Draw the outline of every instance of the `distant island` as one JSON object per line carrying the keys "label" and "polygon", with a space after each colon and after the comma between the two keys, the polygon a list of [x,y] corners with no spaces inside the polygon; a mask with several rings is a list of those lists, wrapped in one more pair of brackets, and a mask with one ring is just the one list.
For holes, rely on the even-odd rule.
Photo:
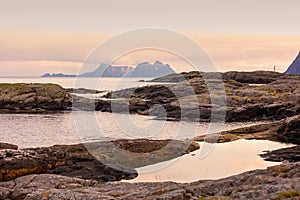
{"label": "distant island", "polygon": [[[134,68],[135,67],[125,66],[114,66],[106,64],[100,64],[100,66],[94,71],[81,74],[78,77],[123,77],[121,76],[130,77],[158,77],[163,76],[174,73],[176,72],[171,68],[171,66],[167,64],[163,64],[162,62],[158,61],[157,61],[152,64],[148,62],[146,62],[139,64]],[[44,77],[77,77],[77,76],[78,75],[68,75],[61,73],[55,73],[53,74],[47,73],[41,76]]]}
{"label": "distant island", "polygon": [[55,73],[51,74],[49,73],[46,73],[40,77],[76,77],[76,75],[72,75],[60,73]]}

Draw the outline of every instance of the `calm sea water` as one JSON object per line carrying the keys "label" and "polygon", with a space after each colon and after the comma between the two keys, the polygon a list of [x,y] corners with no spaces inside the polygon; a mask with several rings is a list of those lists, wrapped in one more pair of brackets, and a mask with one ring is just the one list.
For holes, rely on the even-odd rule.
{"label": "calm sea water", "polygon": [[0,83],[53,83],[58,84],[65,88],[81,88],[102,90],[107,91],[118,89],[134,87],[143,86],[151,84],[160,84],[158,83],[139,82],[141,81],[139,80],[145,80],[143,81],[151,80],[151,78],[84,78],[86,77],[76,78],[72,77],[66,78],[61,78],[57,77],[53,78],[51,77],[47,78],[41,77],[18,77],[8,78],[0,77]]}
{"label": "calm sea water", "polygon": [[[211,126],[219,126],[219,124],[184,122],[179,122],[152,120],[152,117],[137,115],[116,114],[99,112],[83,112],[76,111],[54,114],[0,114],[0,141],[16,144],[21,148],[47,146],[58,144],[74,144],[83,142],[109,140],[124,138],[133,139],[139,138],[158,139],[186,139],[195,137],[197,135],[202,135],[206,134],[211,130]],[[222,130],[226,130],[253,125],[251,123],[228,123],[224,125]]]}
{"label": "calm sea water", "polygon": [[[224,125],[204,123],[162,121],[154,120],[148,116],[118,114],[95,112],[65,112],[54,114],[0,114],[0,141],[19,145],[19,148],[48,146],[58,144],[74,144],[83,142],[100,141],[123,138],[176,139],[185,139],[209,133],[217,127],[226,130],[253,125],[253,123],[228,123]],[[173,160],[137,169],[139,172],[139,176],[131,182],[152,181],[169,181],[188,182],[201,179],[210,179],[219,178],[253,169],[262,168],[275,164],[275,163],[263,161],[257,154],[261,153],[266,150],[278,149],[290,145],[267,141],[251,141],[242,140],[234,142],[215,145],[211,152],[204,159],[199,159],[200,150]],[[55,83],[67,88],[73,88],[77,86],[91,89],[95,89],[94,85],[97,80],[93,78],[85,78],[78,82],[75,78],[0,78],[0,82],[5,83]],[[135,86],[140,86],[150,84],[143,82],[138,82],[139,79],[129,78],[124,79],[116,78],[102,78],[96,88],[97,90],[114,90],[117,88],[127,88]],[[203,150],[204,143],[200,143]]]}

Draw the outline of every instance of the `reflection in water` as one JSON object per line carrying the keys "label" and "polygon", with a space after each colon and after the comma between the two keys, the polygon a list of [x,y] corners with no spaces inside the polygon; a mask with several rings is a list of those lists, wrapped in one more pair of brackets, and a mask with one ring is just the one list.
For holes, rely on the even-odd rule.
{"label": "reflection in water", "polygon": [[[192,138],[197,135],[207,134],[210,127],[208,123],[192,123],[186,122],[178,123],[178,122],[151,120],[151,117],[138,115],[117,114],[97,112],[69,112],[58,114],[0,114],[0,141],[19,145],[20,148],[33,147],[49,146],[57,144],[72,144],[93,141],[101,141],[113,138],[114,139],[126,138],[131,139],[139,138],[160,139],[167,139],[171,138],[181,139]],[[224,130],[232,129],[250,125],[254,123],[229,123],[225,125]],[[131,126],[127,120],[124,124],[124,119],[129,119],[136,126]],[[194,127],[198,128],[197,133],[191,131],[189,127]]]}
{"label": "reflection in water", "polygon": [[[218,179],[241,173],[247,171],[257,169],[261,169],[278,164],[279,163],[265,161],[258,155],[267,150],[273,150],[291,146],[291,145],[276,142],[259,140],[240,140],[232,142],[220,144],[216,144],[212,152],[208,156],[203,159],[199,159],[199,156],[201,149],[184,156],[168,161],[136,169],[140,175],[135,179],[127,181],[125,182],[157,182],[164,181],[185,182],[189,182],[206,179]],[[199,143],[202,147],[204,142]]]}
{"label": "reflection in water", "polygon": [[[109,140],[114,139],[125,138],[136,139],[134,138],[167,139],[172,138],[181,139],[192,138],[196,135],[206,134],[209,129],[209,123],[197,123],[183,122],[181,123],[168,121],[166,122],[154,120],[146,116],[118,114],[95,112],[66,112],[68,113],[54,114],[0,114],[0,141],[9,143],[16,144],[21,148],[32,147],[50,146],[57,144],[74,144],[84,142]],[[290,145],[270,141],[242,140],[233,142],[215,145],[213,151],[203,159],[199,159],[200,152],[205,143],[200,143],[202,148],[192,153],[173,160],[137,169],[140,175],[130,182],[153,181],[165,181],[188,182],[195,181],[201,179],[213,179],[220,178],[254,169],[266,167],[277,163],[263,161],[257,154],[259,154],[266,150],[272,150],[290,146]],[[250,125],[254,123],[229,123],[225,125],[224,130],[233,129]],[[188,133],[177,134],[182,125],[186,127],[197,125],[198,131],[194,134],[189,133],[189,129],[183,129]],[[122,123],[123,118],[130,118],[137,126],[131,129],[131,125],[127,123]],[[77,118],[84,123],[79,123],[75,119]],[[89,123],[95,117],[95,123]]]}

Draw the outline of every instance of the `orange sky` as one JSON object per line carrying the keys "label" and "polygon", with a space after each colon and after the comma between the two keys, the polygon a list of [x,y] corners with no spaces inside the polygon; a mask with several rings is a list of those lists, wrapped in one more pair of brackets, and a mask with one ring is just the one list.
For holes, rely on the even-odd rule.
{"label": "orange sky", "polygon": [[[113,32],[89,33],[57,32],[6,30],[2,29],[0,35],[0,76],[37,76],[47,72],[77,73],[83,61],[94,48],[102,42],[118,34]],[[218,34],[214,33],[185,31],[181,33],[191,38],[204,48],[215,63],[219,71],[240,70],[272,70],[275,64],[277,71],[284,72],[300,50],[300,35],[267,35],[225,34]],[[133,66],[145,61],[153,62],[156,60],[171,64],[177,71],[187,71],[192,69],[187,63],[179,57],[167,52],[147,49],[149,50],[132,52],[122,56],[113,63],[117,65],[128,65]]]}
{"label": "orange sky", "polygon": [[[220,71],[239,70],[272,70],[275,64],[277,71],[283,72],[288,67],[300,50],[300,29],[299,25],[300,14],[299,10],[300,4],[299,0],[276,1],[272,0],[228,0],[224,1],[216,0],[191,0],[187,1],[173,0],[153,0],[149,1],[133,0],[122,1],[118,0],[66,0],[62,1],[56,0],[29,0],[23,1],[11,0],[2,2],[0,8],[0,76],[38,76],[46,72],[55,73],[61,72],[74,74],[79,70],[84,60],[95,47],[105,40],[126,31],[147,27],[153,27],[177,31],[190,37],[205,49]],[[147,50],[122,55],[114,64],[127,65],[135,65],[141,62],[148,61],[153,62],[157,60],[170,64],[178,71],[190,71],[190,66],[178,56],[159,51]],[[114,49],[107,49],[108,54],[113,53]],[[198,56],[196,52],[190,52],[191,56]],[[173,43],[180,45],[177,40]]]}

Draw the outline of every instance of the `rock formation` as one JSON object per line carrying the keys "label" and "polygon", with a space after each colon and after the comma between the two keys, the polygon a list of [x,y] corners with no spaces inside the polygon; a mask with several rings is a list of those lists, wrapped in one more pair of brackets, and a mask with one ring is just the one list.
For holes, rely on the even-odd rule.
{"label": "rock formation", "polygon": [[286,74],[300,74],[300,51],[298,55],[289,67],[285,73]]}
{"label": "rock formation", "polygon": [[37,175],[30,175],[18,178],[14,181],[4,182],[0,183],[0,199],[76,199],[163,199],[167,200],[176,199],[241,199],[255,199],[259,200],[270,199],[299,199],[300,195],[300,162],[294,163],[287,163],[276,166],[270,167],[265,170],[256,170],[218,180],[211,180],[199,181],[191,183],[175,183],[171,182],[151,183],[101,183],[94,181],[49,174]]}
{"label": "rock formation", "polygon": [[[211,121],[212,108],[214,108],[215,116],[225,117],[225,121],[232,122],[261,121],[259,120],[277,120],[296,115],[300,113],[300,100],[299,95],[300,89],[299,76],[286,75],[274,72],[264,72],[258,71],[256,72],[228,72],[221,74],[223,81],[215,79],[216,74],[210,73],[202,74],[198,72],[193,72],[178,74],[174,74],[153,80],[168,83],[157,85],[153,85],[136,88],[126,89],[109,93],[103,97],[114,99],[115,107],[121,108],[113,112],[122,112],[128,110],[128,105],[130,113],[146,114],[160,115],[153,109],[155,104],[160,104],[166,110],[167,119],[174,120]],[[226,95],[221,95],[215,96],[215,102],[222,102],[223,99],[224,104],[218,105],[211,103],[211,95],[206,84],[210,84],[214,89],[220,87]],[[102,101],[97,103],[96,110],[111,112],[110,101]],[[190,100],[194,98],[198,99],[198,103]],[[124,100],[125,97],[127,100],[127,106]],[[206,76],[204,80],[202,76]],[[221,88],[224,84],[224,89]],[[171,82],[174,84],[167,84]]]}
{"label": "rock formation", "polygon": [[58,174],[71,177],[75,177],[85,179],[91,179],[99,181],[118,181],[124,179],[131,179],[136,177],[137,173],[134,168],[136,168],[169,160],[199,149],[199,145],[195,142],[189,141],[163,140],[148,140],[144,139],[130,140],[121,139],[123,140],[97,142],[91,143],[71,145],[56,145],[51,147],[31,148],[16,150],[16,145],[1,144],[2,150],[0,148],[0,181],[9,181],[21,176],[32,174],[39,174],[43,173]]}
{"label": "rock formation", "polygon": [[290,143],[300,145],[300,115],[292,117],[278,121],[262,124],[254,125],[250,126],[222,132],[217,134],[206,135],[198,136],[194,139],[197,141],[203,141],[217,143],[229,142],[234,141],[240,139],[249,139],[266,140],[277,141],[286,143]]}
{"label": "rock formation", "polygon": [[72,100],[71,96],[65,89],[58,85],[54,84],[29,84],[18,83],[14,84],[0,84],[0,108],[1,112],[11,112],[26,111],[30,112],[49,111],[56,111],[67,110],[71,108],[72,104]]}

